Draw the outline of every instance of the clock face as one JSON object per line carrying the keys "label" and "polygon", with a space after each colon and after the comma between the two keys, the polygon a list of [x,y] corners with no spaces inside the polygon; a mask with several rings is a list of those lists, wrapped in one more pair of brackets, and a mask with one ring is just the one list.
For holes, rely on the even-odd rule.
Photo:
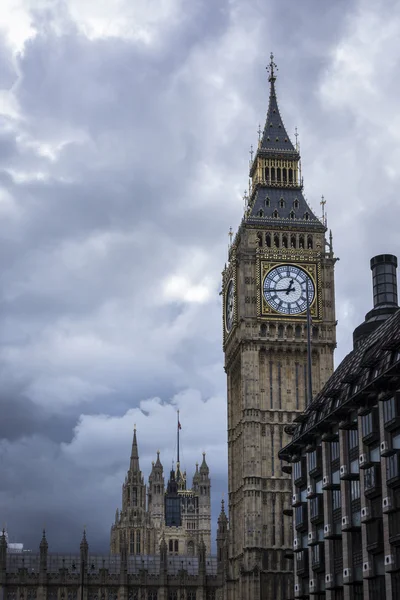
{"label": "clock face", "polygon": [[268,272],[263,283],[263,290],[264,298],[271,308],[280,313],[290,315],[294,315],[302,313],[307,310],[307,279],[308,281],[308,292],[309,304],[311,305],[315,296],[315,286],[310,276],[302,268],[289,264],[275,267]]}
{"label": "clock face", "polygon": [[233,324],[234,314],[234,290],[233,281],[231,280],[228,286],[225,299],[225,325],[228,333],[231,329]]}

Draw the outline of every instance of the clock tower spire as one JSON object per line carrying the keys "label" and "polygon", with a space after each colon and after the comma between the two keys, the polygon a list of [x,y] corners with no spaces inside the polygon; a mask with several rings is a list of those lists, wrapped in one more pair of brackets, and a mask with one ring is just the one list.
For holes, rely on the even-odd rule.
{"label": "clock tower spire", "polygon": [[[258,146],[250,166],[251,187],[245,213],[229,250],[229,261],[223,272],[223,296],[224,302],[223,337],[228,393],[228,458],[230,535],[229,540],[229,571],[227,581],[227,598],[234,600],[271,599],[282,600],[291,596],[291,563],[284,556],[292,550],[293,538],[289,519],[282,518],[283,509],[291,506],[291,483],[278,458],[278,451],[289,441],[285,429],[307,405],[308,382],[312,381],[312,395],[320,390],[333,371],[333,354],[336,343],[335,327],[334,272],[335,259],[325,240],[326,226],[312,211],[303,194],[298,143],[294,146],[288,135],[279,110],[276,91],[276,65],[272,54],[268,68],[270,89],[268,110],[264,128],[259,134]],[[311,358],[312,376],[308,376],[307,343],[310,332],[312,354]]]}

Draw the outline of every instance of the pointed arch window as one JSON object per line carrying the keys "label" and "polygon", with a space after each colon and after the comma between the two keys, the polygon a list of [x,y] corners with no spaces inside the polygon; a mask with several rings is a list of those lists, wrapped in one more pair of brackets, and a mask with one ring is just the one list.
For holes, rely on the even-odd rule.
{"label": "pointed arch window", "polygon": [[140,554],[141,552],[141,538],[140,531],[137,531],[136,534],[136,554]]}
{"label": "pointed arch window", "polygon": [[268,232],[266,235],[266,246],[270,248],[271,246],[271,236]]}
{"label": "pointed arch window", "polygon": [[[277,181],[280,182],[281,182],[281,168],[278,167],[277,170]],[[277,140],[278,142],[278,137]]]}
{"label": "pointed arch window", "polygon": [[278,218],[279,215],[277,210],[274,210],[273,214],[273,218]]}
{"label": "pointed arch window", "polygon": [[307,239],[307,248],[309,249],[313,249],[313,238],[310,234]]}
{"label": "pointed arch window", "polygon": [[309,219],[309,214],[307,211],[304,216],[304,219],[308,221]]}
{"label": "pointed arch window", "polygon": [[296,338],[300,338],[301,336],[301,326],[297,325],[295,328],[295,336]]}
{"label": "pointed arch window", "polygon": [[293,210],[290,212],[290,219],[295,219],[295,214]]}
{"label": "pointed arch window", "polygon": [[271,167],[271,182],[275,182],[275,168],[273,167]]}
{"label": "pointed arch window", "polygon": [[285,168],[283,168],[282,171],[283,178],[283,182],[286,183],[287,181],[287,169]]}
{"label": "pointed arch window", "polygon": [[129,552],[130,554],[134,554],[135,553],[134,536],[134,530],[130,531],[130,535]]}
{"label": "pointed arch window", "polygon": [[265,167],[265,179],[268,183],[269,181],[269,167],[267,167],[269,166]]}
{"label": "pointed arch window", "polygon": [[266,207],[269,207],[270,205],[270,198],[267,196],[265,199],[264,203]]}
{"label": "pointed arch window", "polygon": [[282,247],[284,248],[288,248],[288,238],[286,234],[285,233],[282,237]]}
{"label": "pointed arch window", "polygon": [[258,246],[261,247],[263,246],[263,241],[262,237],[263,237],[261,233],[259,231],[257,234],[258,244]]}
{"label": "pointed arch window", "polygon": [[301,234],[299,237],[299,247],[300,249],[304,249],[304,235]]}
{"label": "pointed arch window", "polygon": [[280,198],[279,205],[280,208],[284,208],[285,206],[285,202],[283,198]]}
{"label": "pointed arch window", "polygon": [[291,248],[296,248],[296,237],[293,233],[291,236]]}
{"label": "pointed arch window", "polygon": [[289,179],[289,183],[292,183],[293,181],[293,169],[291,168],[290,167],[288,171]]}
{"label": "pointed arch window", "polygon": [[298,209],[299,207],[299,203],[298,199],[295,199],[293,203],[293,205],[294,209]]}
{"label": "pointed arch window", "polygon": [[261,209],[258,211],[258,215],[259,217],[263,217],[264,215],[264,213],[263,209]]}
{"label": "pointed arch window", "polygon": [[278,327],[278,338],[283,338],[284,334],[284,327],[281,323]]}
{"label": "pointed arch window", "polygon": [[169,552],[173,552],[173,540],[170,539],[169,542]]}
{"label": "pointed arch window", "polygon": [[280,235],[276,234],[274,236],[274,246],[278,248],[279,248],[280,244],[279,243],[279,236]]}

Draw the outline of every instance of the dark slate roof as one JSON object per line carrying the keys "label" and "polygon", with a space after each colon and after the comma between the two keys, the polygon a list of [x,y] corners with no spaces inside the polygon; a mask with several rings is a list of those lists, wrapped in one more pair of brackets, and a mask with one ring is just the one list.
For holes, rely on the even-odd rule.
{"label": "dark slate roof", "polygon": [[349,353],[344,359],[323,388],[299,419],[300,423],[296,426],[291,443],[281,450],[280,454],[283,458],[287,458],[296,451],[296,447],[303,445],[309,435],[321,429],[323,421],[329,416],[329,420],[336,422],[340,420],[340,415],[346,407],[350,411],[350,400],[352,408],[358,403],[362,404],[364,398],[372,392],[375,394],[379,391],[387,391],[388,376],[392,377],[392,384],[397,379],[397,387],[400,381],[400,310],[396,311],[356,349]]}
{"label": "dark slate roof", "polygon": [[[275,226],[291,224],[290,225],[296,227],[317,228],[325,232],[325,227],[317,217],[313,213],[307,203],[300,188],[284,188],[261,186],[256,189],[251,199],[251,208],[250,213],[246,219],[247,223],[262,224],[272,221]],[[298,200],[298,208],[295,208],[295,201]],[[284,203],[284,207],[280,207],[281,199]],[[273,216],[276,210],[278,214],[277,218]],[[291,219],[291,213],[295,215]],[[308,213],[308,219],[305,218]]]}
{"label": "dark slate roof", "polygon": [[296,152],[296,151],[287,133],[280,114],[276,96],[275,83],[275,76],[273,75],[269,77],[270,83],[270,90],[269,105],[265,124],[261,140],[261,149],[272,150],[279,152],[283,151]]}

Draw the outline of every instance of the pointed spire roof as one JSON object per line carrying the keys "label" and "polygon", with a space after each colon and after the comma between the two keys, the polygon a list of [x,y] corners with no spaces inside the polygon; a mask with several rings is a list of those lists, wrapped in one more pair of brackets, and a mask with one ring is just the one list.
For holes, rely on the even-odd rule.
{"label": "pointed spire roof", "polygon": [[225,512],[225,508],[224,503],[225,505],[224,498],[222,498],[221,503],[221,509],[220,514],[218,519],[218,523],[220,524],[227,521],[227,516]]}
{"label": "pointed spire roof", "polygon": [[[314,230],[325,232],[325,226],[312,210],[303,194],[303,183],[301,175],[300,158],[297,144],[293,145],[288,135],[279,111],[275,85],[277,68],[272,53],[268,67],[270,88],[269,105],[264,130],[260,131],[259,145],[255,156],[250,165],[250,176],[252,180],[252,186],[245,217],[248,224],[259,226],[269,224],[276,228],[290,225],[291,229],[298,228],[308,232]],[[286,161],[290,161],[288,167]]]}
{"label": "pointed spire roof", "polygon": [[162,468],[162,464],[160,460],[160,450],[157,450],[157,459],[155,463],[155,467]]}
{"label": "pointed spire roof", "polygon": [[203,453],[203,458],[202,463],[200,467],[200,473],[209,473],[209,468],[206,462],[205,455],[206,457],[206,453],[204,451]]}
{"label": "pointed spire roof", "polygon": [[136,425],[134,425],[134,431],[132,445],[130,464],[130,470],[133,472],[138,472],[140,471],[139,462],[139,458],[137,441],[136,430]]}
{"label": "pointed spire roof", "polygon": [[196,463],[196,467],[195,474],[193,476],[193,483],[200,481],[199,465],[197,461]]}
{"label": "pointed spire roof", "polygon": [[40,551],[47,551],[48,549],[48,543],[46,538],[45,529],[43,529],[43,533],[42,538],[40,544]]}
{"label": "pointed spire roof", "polygon": [[275,63],[273,54],[271,53],[270,58],[270,62],[267,68],[269,75],[270,88],[269,105],[265,124],[260,143],[260,148],[267,150],[288,151],[297,152],[289,137],[286,130],[281,116],[279,110],[275,88],[276,74],[277,67]]}
{"label": "pointed spire roof", "polygon": [[84,527],[82,539],[80,545],[80,550],[83,551],[87,551],[88,549],[88,544],[86,536],[86,530]]}

